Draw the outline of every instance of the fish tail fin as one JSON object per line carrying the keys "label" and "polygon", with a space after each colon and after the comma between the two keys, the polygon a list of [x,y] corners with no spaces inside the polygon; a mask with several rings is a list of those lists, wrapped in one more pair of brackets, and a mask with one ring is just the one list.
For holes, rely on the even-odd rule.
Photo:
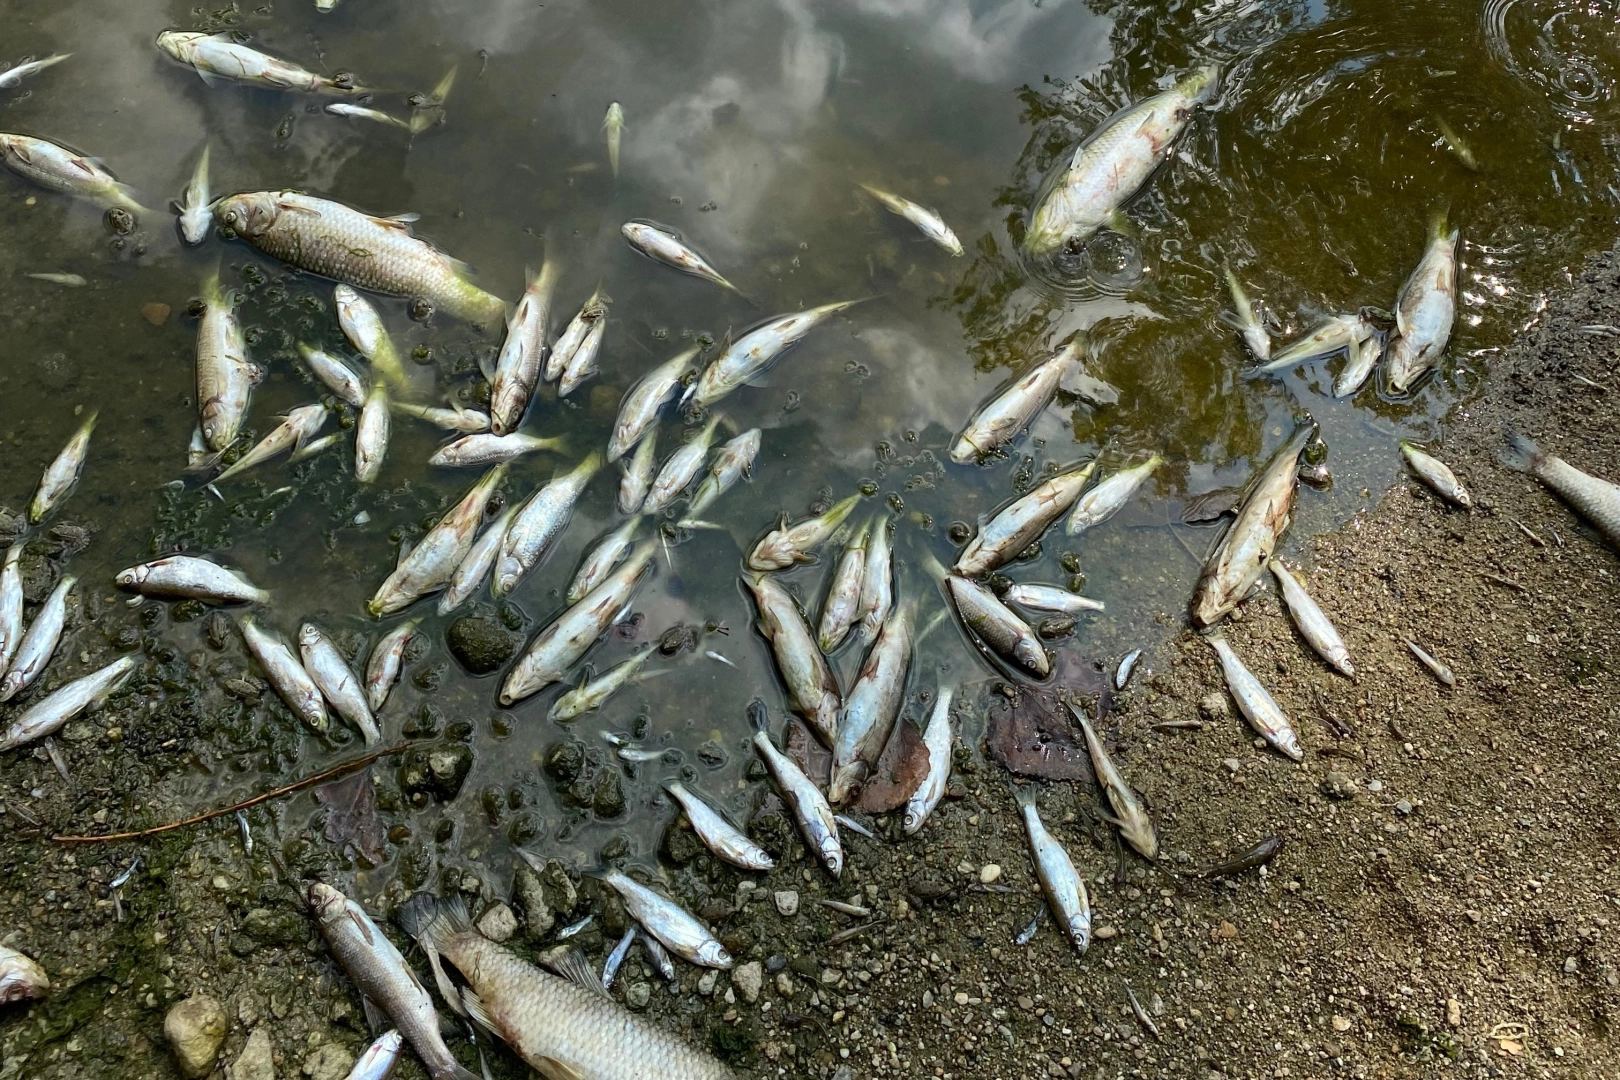
{"label": "fish tail fin", "polygon": [[1429,221],[1429,236],[1431,241],[1446,239],[1449,235],[1455,232],[1449,225],[1449,203],[1442,203],[1432,209]]}
{"label": "fish tail fin", "polygon": [[754,698],[747,707],[747,716],[751,727],[758,733],[768,734],[769,716],[769,710],[762,698]]}
{"label": "fish tail fin", "polygon": [[[483,1080],[476,1073],[458,1064],[452,1064],[449,1068],[433,1072],[431,1075],[433,1080]],[[475,1022],[479,1022],[475,1016]]]}
{"label": "fish tail fin", "polygon": [[152,214],[135,196],[133,188],[126,184],[118,182],[111,182],[108,188],[108,193],[113,204],[138,216]]}
{"label": "fish tail fin", "polygon": [[452,1010],[461,1015],[469,1015],[464,997],[474,997],[469,989],[464,995],[451,981],[442,966],[440,951],[441,943],[455,934],[471,932],[471,924],[465,904],[459,894],[442,901],[426,892],[414,895],[401,906],[395,917],[401,928],[416,941],[427,957],[441,995]]}
{"label": "fish tail fin", "polygon": [[1026,809],[1037,807],[1038,791],[1037,785],[1031,783],[1020,785],[1009,775],[1008,783],[1016,804],[1021,812]]}
{"label": "fish tail fin", "polygon": [[1510,430],[1507,434],[1508,445],[1501,455],[1503,463],[1514,470],[1534,475],[1546,458],[1546,454],[1531,439]]}

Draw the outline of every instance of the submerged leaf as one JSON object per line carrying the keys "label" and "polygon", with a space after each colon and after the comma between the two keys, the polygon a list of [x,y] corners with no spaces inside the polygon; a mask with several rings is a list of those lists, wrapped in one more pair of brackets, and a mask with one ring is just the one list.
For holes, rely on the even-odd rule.
{"label": "submerged leaf", "polygon": [[386,832],[378,816],[375,794],[369,769],[364,769],[340,780],[316,787],[313,791],[316,800],[328,809],[323,834],[346,852],[350,850],[374,864],[380,864],[383,857]]}
{"label": "submerged leaf", "polygon": [[1064,696],[1096,697],[1096,715],[1106,716],[1112,703],[1106,675],[1094,664],[1083,661],[1069,649],[1057,652],[1052,689],[1017,688],[1012,696],[994,695],[988,714],[986,744],[991,756],[1015,776],[1055,780],[1078,780],[1092,785],[1094,778],[1084,739],[1064,701]]}
{"label": "submerged leaf", "polygon": [[901,808],[927,776],[931,756],[916,725],[902,717],[898,722],[872,775],[867,779],[856,804],[859,809],[874,814],[886,813]]}

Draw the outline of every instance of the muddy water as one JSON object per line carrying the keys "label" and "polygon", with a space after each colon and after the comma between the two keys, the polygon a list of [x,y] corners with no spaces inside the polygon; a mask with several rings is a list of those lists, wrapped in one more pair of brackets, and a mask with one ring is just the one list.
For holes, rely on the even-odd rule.
{"label": "muddy water", "polygon": [[[888,505],[898,518],[902,590],[925,622],[939,606],[922,554],[949,559],[948,525],[989,511],[1050,465],[1098,454],[1108,467],[1152,449],[1171,460],[1128,509],[1078,543],[1055,535],[1014,577],[1058,582],[1070,551],[1108,612],[1086,619],[1066,647],[1109,661],[1179,621],[1211,532],[1174,525],[1187,498],[1244,480],[1306,409],[1322,423],[1335,485],[1302,496],[1294,542],[1365,507],[1398,475],[1395,435],[1426,437],[1583,254],[1612,241],[1617,186],[1614,11],[1570,4],[1142,4],[880,0],[818,5],[345,0],[330,16],[294,0],[219,12],[140,0],[12,1],[5,59],[72,51],[74,59],[0,94],[0,129],[48,136],[100,157],[158,210],[181,189],[204,142],[212,143],[215,191],[298,187],[381,214],[419,212],[418,232],[478,268],[480,283],[511,301],[548,251],[566,266],[557,300],[566,318],[600,283],[613,300],[601,376],[564,403],[545,393],[527,429],[569,437],[569,452],[518,463],[506,490],[515,499],[603,442],[623,387],[698,336],[719,340],[769,313],[872,296],[814,334],[771,378],[719,406],[728,425],[766,432],[755,476],[708,515],[723,526],[672,547],[638,600],[638,642],[610,640],[591,655],[599,669],[676,623],[718,628],[567,733],[544,718],[556,690],[503,713],[491,678],[470,678],[448,657],[444,618],[425,618],[428,645],[384,714],[390,739],[429,702],[445,725],[468,723],[477,760],[460,801],[390,815],[412,829],[413,862],[508,862],[511,836],[585,864],[616,834],[648,856],[668,815],[657,784],[681,773],[739,810],[748,803],[745,702],[782,699],[736,574],[740,550],[777,517],[872,482],[864,516]],[[358,488],[347,448],[302,466],[273,463],[213,496],[180,481],[195,414],[188,301],[214,265],[241,295],[255,355],[271,372],[254,397],[249,435],[267,432],[280,411],[318,398],[291,351],[298,338],[340,347],[327,284],[219,239],[188,251],[162,211],[115,240],[96,212],[0,174],[0,376],[10,504],[18,506],[83,409],[102,413],[87,473],[63,516],[99,530],[76,568],[105,595],[115,568],[178,546],[216,553],[275,591],[266,620],[290,635],[309,617],[354,640],[378,635],[362,606],[412,536],[477,476],[425,466],[439,434],[401,418],[379,484]],[[1331,364],[1248,382],[1237,340],[1222,324],[1221,266],[1231,264],[1286,337],[1328,314],[1391,304],[1440,208],[1463,230],[1460,322],[1442,372],[1408,400],[1330,399]],[[1008,240],[1057,160],[1109,113],[1207,60],[1226,65],[1222,91],[1132,213],[1138,236],[1100,240],[1086,268],[1033,274]],[[323,114],[311,98],[204,82],[156,53],[151,38],[163,28],[228,27],[312,69],[355,72],[392,112],[460,65],[443,124],[419,136]],[[975,404],[1017,367],[1080,329],[1089,332],[1090,373],[1119,389],[1116,405],[1059,404],[1004,458],[979,467],[949,465],[944,450]],[[634,734],[670,754],[625,772],[626,816],[606,822],[563,804],[540,767],[550,747],[572,736],[603,756],[602,730]],[[423,398],[475,400],[478,363],[498,342],[442,318],[419,325],[392,299],[381,303]],[[551,618],[583,550],[618,521],[606,472],[589,490],[571,529],[503,614],[531,631]],[[619,224],[640,216],[675,226],[759,306],[641,259],[618,238]],[[199,806],[329,761],[335,748],[309,740],[269,756],[259,738],[248,771],[175,777],[174,791]],[[955,260],[854,191],[864,180],[938,208],[969,249]],[[948,623],[922,641],[912,689],[990,674]],[[627,115],[621,175],[610,175],[600,122],[612,99]],[[788,575],[809,606],[818,607],[824,567]],[[23,276],[75,272],[90,283],[73,289]],[[222,696],[208,705],[260,724],[260,714]],[[175,624],[166,632],[196,648],[199,628]],[[152,303],[172,309],[157,326],[142,315]]]}

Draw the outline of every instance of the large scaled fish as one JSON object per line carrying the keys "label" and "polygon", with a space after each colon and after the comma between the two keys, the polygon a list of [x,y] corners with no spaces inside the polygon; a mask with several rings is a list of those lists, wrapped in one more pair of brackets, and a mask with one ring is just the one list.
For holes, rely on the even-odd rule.
{"label": "large scaled fish", "polygon": [[342,95],[365,94],[366,89],[357,85],[353,77],[345,74],[323,76],[240,43],[229,34],[210,34],[199,32],[165,31],[156,38],[157,48],[178,62],[193,69],[208,83],[218,78],[279,90]]}
{"label": "large scaled fish", "polygon": [[99,162],[48,140],[20,134],[0,133],[0,162],[16,174],[41,187],[90,201],[104,209],[119,208],[138,214],[146,212],[128,187],[120,182]]}

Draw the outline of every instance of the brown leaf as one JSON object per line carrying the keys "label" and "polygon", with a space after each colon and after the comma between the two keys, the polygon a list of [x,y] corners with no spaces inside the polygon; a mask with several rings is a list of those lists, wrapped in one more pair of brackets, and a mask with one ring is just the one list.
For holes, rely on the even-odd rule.
{"label": "brown leaf", "polygon": [[832,756],[830,751],[813,735],[802,721],[795,717],[789,720],[784,746],[785,752],[798,763],[810,780],[824,791],[830,783]]}
{"label": "brown leaf", "polygon": [[1181,515],[1181,522],[1188,524],[1199,524],[1215,522],[1226,515],[1234,512],[1243,495],[1243,488],[1234,487],[1218,489],[1195,496],[1184,503]]}
{"label": "brown leaf", "polygon": [[327,809],[324,831],[325,837],[346,851],[350,849],[373,864],[380,864],[383,857],[386,832],[378,816],[374,789],[369,769],[363,769],[345,778],[315,787],[313,791],[316,800]]}
{"label": "brown leaf", "polygon": [[862,789],[856,805],[860,810],[875,814],[886,813],[902,807],[921,784],[929,770],[930,754],[916,725],[901,717],[874,771]]}
{"label": "brown leaf", "polygon": [[1058,691],[1066,695],[1097,696],[1101,713],[1106,714],[1110,705],[1106,675],[1068,649],[1057,653],[1052,689],[1019,688],[1014,698],[996,694],[989,709],[986,742],[991,756],[1016,776],[1041,779],[1093,781],[1093,773],[1083,737]]}

